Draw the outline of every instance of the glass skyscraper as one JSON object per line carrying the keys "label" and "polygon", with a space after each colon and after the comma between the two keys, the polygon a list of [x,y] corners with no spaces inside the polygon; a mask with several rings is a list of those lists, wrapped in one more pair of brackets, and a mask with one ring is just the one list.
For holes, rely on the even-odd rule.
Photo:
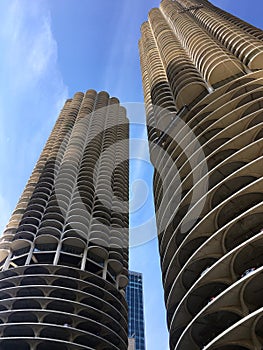
{"label": "glass skyscraper", "polygon": [[142,274],[137,272],[129,271],[129,281],[128,285],[126,289],[126,297],[128,304],[128,310],[129,328],[128,333],[130,338],[135,338],[135,350],[145,350],[144,321],[143,296],[143,281]]}

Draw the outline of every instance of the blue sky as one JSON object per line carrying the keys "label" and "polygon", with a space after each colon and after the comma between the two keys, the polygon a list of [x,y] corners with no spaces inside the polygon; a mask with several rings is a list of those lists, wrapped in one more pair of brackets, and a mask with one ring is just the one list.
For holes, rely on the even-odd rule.
{"label": "blue sky", "polygon": [[[99,0],[95,1],[87,0],[0,0],[0,76],[0,162],[2,166],[0,174],[0,228],[3,229],[29,176],[53,125],[64,100],[78,91],[84,91],[90,88],[108,91],[112,96],[116,96],[123,102],[134,102],[139,104],[133,105],[129,104],[129,114],[134,124],[131,134],[134,144],[133,148],[134,152],[131,164],[132,196],[134,213],[131,218],[132,226],[145,231],[147,243],[131,249],[130,260],[130,268],[144,273],[144,288],[147,346],[147,350],[168,350],[168,338],[165,323],[165,316],[157,250],[157,240],[152,238],[155,234],[155,228],[152,220],[148,226],[140,226],[142,222],[153,219],[153,209],[150,184],[152,171],[147,153],[147,146],[145,142],[145,130],[142,126],[144,119],[140,104],[143,100],[137,44],[140,34],[140,26],[147,18],[147,14],[150,9],[159,5],[159,0]],[[213,0],[212,3],[262,28],[262,0]],[[143,202],[136,201],[143,192]],[[137,114],[135,118],[130,113]]]}

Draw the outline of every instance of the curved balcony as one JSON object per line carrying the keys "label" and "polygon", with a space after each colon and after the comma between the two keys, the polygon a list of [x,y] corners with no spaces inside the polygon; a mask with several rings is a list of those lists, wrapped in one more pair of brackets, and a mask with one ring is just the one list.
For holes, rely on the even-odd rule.
{"label": "curved balcony", "polygon": [[[19,276],[5,277],[3,281],[8,281],[10,287],[6,284],[5,297],[0,315],[0,319],[5,319],[5,324],[0,325],[1,341],[10,338],[38,339],[52,339],[56,342],[70,340],[74,345],[79,343],[88,344],[94,348],[92,344],[105,344],[105,350],[109,348],[126,349],[126,324],[122,314],[128,313],[124,308],[123,297],[119,295],[120,300],[109,293],[117,290],[107,282],[96,276],[82,272],[82,279],[76,279],[75,272],[78,274],[77,270],[56,268],[53,266],[20,268]],[[47,269],[54,272],[41,278],[36,276],[47,273]],[[99,281],[103,282],[103,287],[95,286]],[[13,289],[11,280],[18,286]],[[15,299],[10,295],[17,291]],[[61,278],[65,273],[69,279]],[[23,276],[23,271],[29,273],[31,274]],[[16,326],[17,333],[12,333]],[[10,311],[4,309],[5,304]],[[99,332],[101,339],[97,339]],[[69,277],[72,273],[75,277]],[[51,332],[55,332],[51,338]],[[44,283],[48,279],[49,283]],[[27,320],[27,325],[23,324]],[[80,333],[82,338],[80,343]],[[39,323],[35,324],[37,319]],[[93,293],[97,294],[96,298]]]}
{"label": "curved balcony", "polygon": [[[150,26],[143,24],[140,47],[145,97],[150,125],[149,138],[156,133],[164,153],[151,146],[151,158],[156,168],[154,179],[154,191],[165,295],[171,339],[170,349],[232,349],[258,349],[261,339],[255,334],[246,336],[247,342],[229,341],[223,342],[224,337],[233,327],[241,325],[248,315],[258,310],[262,305],[255,291],[261,280],[253,277],[261,271],[262,233],[262,165],[262,71],[245,74],[243,63],[249,65],[253,60],[257,66],[257,52],[250,46],[245,48],[242,38],[227,34],[227,29],[202,16],[206,24],[210,23],[212,30],[220,30],[221,39],[236,49],[230,54],[226,49],[213,44],[202,29],[198,32],[197,22],[193,23],[190,16],[201,15],[202,11],[190,11],[186,16],[177,2],[162,0],[161,11],[153,10],[149,16]],[[183,89],[195,73],[190,66],[192,59],[204,78],[215,90],[208,95],[202,96],[179,115],[185,123],[180,124],[161,120],[165,113],[153,113],[151,105],[158,101],[170,109],[175,105],[173,101],[169,107],[169,90]],[[165,67],[174,60],[173,54],[186,54],[182,48],[188,49],[190,61],[176,59],[173,66]],[[160,136],[154,128],[165,124],[169,125],[168,135]],[[167,155],[176,165],[167,167]],[[160,60],[166,70],[166,77],[160,69]],[[222,66],[226,74],[222,76]],[[200,148],[204,152],[201,158]]]}

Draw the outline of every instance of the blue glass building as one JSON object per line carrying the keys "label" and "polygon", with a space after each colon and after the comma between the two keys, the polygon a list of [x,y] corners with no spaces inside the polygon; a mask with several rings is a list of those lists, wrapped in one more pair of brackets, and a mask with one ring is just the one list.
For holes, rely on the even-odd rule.
{"label": "blue glass building", "polygon": [[143,297],[143,287],[142,274],[137,272],[129,271],[129,281],[128,285],[126,289],[126,298],[128,303],[129,317],[129,337],[135,338],[135,342],[136,346],[135,350],[145,350],[144,320]]}

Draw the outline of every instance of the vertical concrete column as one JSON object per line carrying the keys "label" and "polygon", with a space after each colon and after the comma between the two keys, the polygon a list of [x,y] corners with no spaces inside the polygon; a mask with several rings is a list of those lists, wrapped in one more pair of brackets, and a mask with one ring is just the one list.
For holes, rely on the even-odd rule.
{"label": "vertical concrete column", "polygon": [[[153,106],[157,106],[161,108],[166,108],[172,111],[176,111],[175,103],[167,77],[154,36],[153,35],[149,22],[144,22],[141,28],[142,37],[143,49],[145,53],[145,61],[148,68],[148,73],[151,96]],[[165,129],[170,120],[166,120],[166,116],[160,111],[159,115],[156,118],[156,125],[157,129],[161,130]]]}
{"label": "vertical concrete column", "polygon": [[140,62],[141,71],[143,83],[144,100],[145,104],[146,112],[146,117],[148,117],[149,113],[152,108],[151,92],[149,79],[149,75],[147,63],[146,56],[142,39],[140,39],[139,42]]}
{"label": "vertical concrete column", "polygon": [[159,51],[175,100],[176,105],[178,109],[182,108],[185,105],[189,105],[195,101],[198,97],[200,98],[208,93],[208,88],[200,73],[193,63],[189,56],[186,52],[170,27],[159,9],[155,8],[150,11],[149,16],[149,20]]}
{"label": "vertical concrete column", "polygon": [[149,80],[149,76],[146,58],[146,54],[145,54],[142,40],[140,38],[139,42],[140,62],[142,77],[143,85],[144,99],[146,116],[147,126],[148,136],[150,143],[150,148],[152,144],[158,137],[155,120],[153,113],[153,106],[151,96],[150,84]]}
{"label": "vertical concrete column", "polygon": [[[88,116],[88,111],[93,109],[94,105],[94,101],[96,97],[96,93],[91,95],[94,95],[92,100],[87,104],[87,94],[79,93],[81,99],[81,103],[79,107],[79,111],[73,128],[70,137],[67,148],[65,152],[57,178],[56,185],[56,190],[58,194],[63,193],[63,190],[67,192],[64,193],[68,196],[68,203],[64,207],[66,211],[65,216],[64,230],[63,231],[67,230],[70,225],[74,230],[77,226],[73,223],[80,221],[83,223],[81,210],[76,213],[72,214],[70,210],[71,210],[71,204],[74,197],[74,192],[76,188],[79,173],[78,172],[83,157],[83,153],[85,146],[86,136],[88,132],[90,119]],[[75,174],[69,177],[69,175],[66,170],[66,168],[71,166],[75,166]],[[78,217],[77,219],[76,214]]]}
{"label": "vertical concrete column", "polygon": [[[110,112],[111,111],[113,115],[109,120],[110,121],[115,113],[116,117],[115,121],[116,125],[116,138],[115,149],[114,153],[111,146],[110,150],[115,159],[115,166],[111,174],[112,202],[111,213],[112,211],[111,220],[109,250],[108,271],[114,275],[116,282],[119,281],[118,288],[123,289],[123,286],[128,282],[128,266],[127,262],[128,258],[128,248],[129,244],[128,239],[129,217],[128,203],[129,199],[128,187],[129,179],[129,163],[127,158],[122,156],[128,153],[129,145],[129,137],[128,120],[126,116],[126,110],[122,107],[112,101]],[[121,243],[120,237],[124,237]]]}

